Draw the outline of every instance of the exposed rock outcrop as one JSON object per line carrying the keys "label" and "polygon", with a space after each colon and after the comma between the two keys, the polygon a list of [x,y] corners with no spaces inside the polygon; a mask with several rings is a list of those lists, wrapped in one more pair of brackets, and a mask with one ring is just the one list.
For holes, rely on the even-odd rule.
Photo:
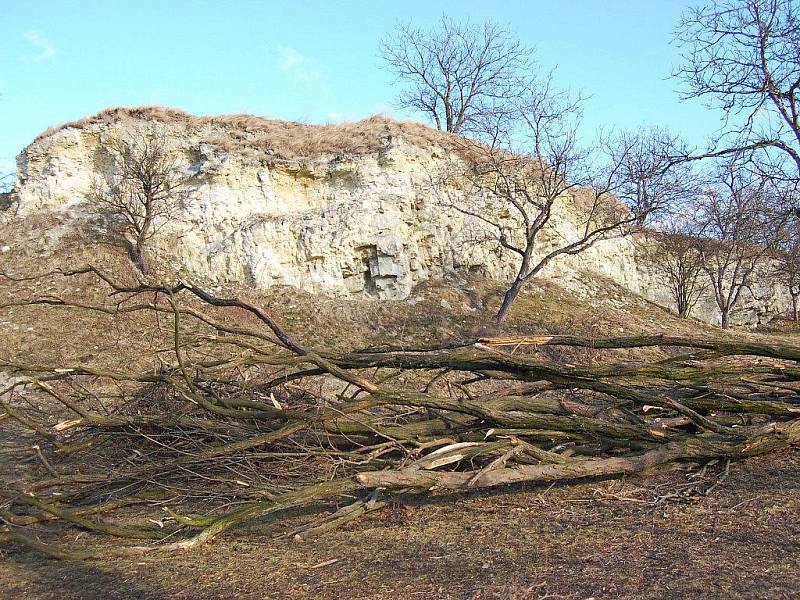
{"label": "exposed rock outcrop", "polygon": [[[16,219],[41,211],[69,211],[79,218],[90,213],[86,195],[103,164],[102,146],[109,136],[159,123],[180,150],[192,191],[192,201],[153,240],[153,250],[160,260],[179,264],[194,276],[215,283],[238,282],[260,288],[288,284],[312,291],[340,294],[366,293],[393,299],[406,297],[418,282],[466,272],[504,281],[514,274],[514,261],[494,247],[473,243],[479,223],[441,207],[429,181],[449,161],[458,160],[458,146],[451,137],[418,124],[401,123],[378,117],[354,124],[319,127],[244,117],[197,118],[164,109],[117,109],[42,134],[18,156]],[[580,293],[591,293],[582,282],[586,273],[611,278],[614,282],[663,304],[670,304],[663,288],[637,262],[633,238],[603,240],[584,253],[557,260],[542,275]],[[545,254],[558,241],[577,237],[577,220],[571,211],[572,198],[565,198],[542,240],[540,252]],[[746,313],[749,323],[766,310],[782,304],[779,290],[769,288]],[[469,202],[469,191],[455,190],[449,202]],[[706,304],[699,308],[701,317],[710,318],[714,308]]]}

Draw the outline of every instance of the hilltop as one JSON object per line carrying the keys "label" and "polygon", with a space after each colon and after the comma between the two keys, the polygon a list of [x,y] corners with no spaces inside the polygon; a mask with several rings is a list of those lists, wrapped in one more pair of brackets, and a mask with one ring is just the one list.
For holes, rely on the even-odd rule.
{"label": "hilltop", "polygon": [[338,156],[359,156],[377,153],[384,150],[391,137],[399,137],[420,148],[438,148],[454,152],[463,151],[468,144],[459,136],[435,129],[418,122],[397,120],[381,115],[374,115],[358,121],[321,125],[301,123],[244,114],[209,116],[196,116],[181,110],[158,106],[108,108],[94,115],[48,128],[34,139],[34,143],[45,141],[66,130],[97,131],[112,125],[146,121],[158,123],[188,135],[210,132],[204,140],[220,151],[241,154],[257,158],[288,161],[332,159]]}

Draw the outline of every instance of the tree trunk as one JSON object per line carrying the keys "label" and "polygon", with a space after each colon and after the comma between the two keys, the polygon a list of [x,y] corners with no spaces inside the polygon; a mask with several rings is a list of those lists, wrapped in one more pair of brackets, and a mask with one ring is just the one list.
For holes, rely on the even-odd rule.
{"label": "tree trunk", "polygon": [[728,329],[730,324],[729,323],[729,310],[726,309],[721,311],[721,327],[724,329]]}
{"label": "tree trunk", "polygon": [[133,254],[132,258],[135,265],[143,275],[147,275],[149,272],[149,266],[146,257],[144,244],[137,243],[133,249]]}
{"label": "tree trunk", "polygon": [[146,276],[149,272],[149,265],[146,259],[146,255],[145,251],[147,239],[151,236],[151,230],[153,226],[154,218],[154,202],[152,190],[146,191],[145,212],[145,216],[140,229],[137,234],[135,244],[136,253],[134,261],[142,274]]}
{"label": "tree trunk", "polygon": [[800,319],[799,313],[800,307],[798,306],[798,302],[800,295],[796,294],[792,294],[792,300],[793,320],[796,324]]}
{"label": "tree trunk", "polygon": [[127,238],[123,240],[123,244],[127,252],[129,259],[142,275],[148,274],[149,270],[149,266],[145,254],[145,249],[143,244],[140,244],[136,241],[132,241]]}
{"label": "tree trunk", "polygon": [[682,293],[678,295],[676,306],[678,317],[682,319],[687,319],[689,314],[689,304]]}
{"label": "tree trunk", "polygon": [[524,283],[524,280],[517,278],[505,293],[502,303],[495,316],[494,320],[499,323],[504,321],[514,301],[518,295]]}

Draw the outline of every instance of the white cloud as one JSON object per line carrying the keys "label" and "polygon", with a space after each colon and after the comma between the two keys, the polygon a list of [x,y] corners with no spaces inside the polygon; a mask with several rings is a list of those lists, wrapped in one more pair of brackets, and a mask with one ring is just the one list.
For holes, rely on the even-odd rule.
{"label": "white cloud", "polygon": [[282,70],[290,70],[298,67],[309,61],[309,59],[295,49],[288,47],[279,47],[278,50],[281,60],[281,66]]}
{"label": "white cloud", "polygon": [[280,69],[290,75],[299,82],[305,82],[318,81],[323,77],[315,61],[293,48],[287,47],[279,47],[277,50],[279,60],[278,64]]}
{"label": "white cloud", "polygon": [[23,33],[24,37],[35,49],[37,53],[29,57],[33,62],[40,62],[50,60],[56,55],[56,49],[47,37],[39,31],[32,31],[34,30]]}

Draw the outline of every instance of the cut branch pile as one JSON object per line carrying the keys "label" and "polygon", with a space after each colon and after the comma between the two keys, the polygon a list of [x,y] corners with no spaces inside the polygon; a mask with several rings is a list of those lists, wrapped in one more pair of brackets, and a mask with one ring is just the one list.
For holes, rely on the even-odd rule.
{"label": "cut branch pile", "polygon": [[[151,368],[135,371],[133,359],[112,369],[86,364],[38,365],[11,358],[0,361],[9,382],[0,392],[0,458],[5,466],[0,477],[0,540],[23,544],[59,558],[193,548],[239,526],[269,523],[284,535],[308,537],[339,527],[398,498],[530,482],[547,482],[640,472],[676,461],[733,460],[785,449],[800,442],[800,348],[766,344],[657,336],[605,339],[553,336],[476,339],[424,348],[373,348],[347,354],[311,349],[284,331],[263,309],[238,299],[222,299],[190,283],[124,285],[91,266],[57,275],[110,286],[112,302],[96,305],[53,296],[30,297],[3,307],[44,305],[48,311],[91,311],[115,316],[143,313],[154,319],[158,342]],[[576,366],[547,358],[550,346],[569,347],[573,355],[607,353],[603,361]],[[630,360],[631,351],[648,347],[661,347],[669,358],[647,362]],[[77,547],[56,541],[69,527],[90,532]],[[89,541],[104,536],[142,541],[96,548]],[[297,525],[298,514],[313,515]]]}

